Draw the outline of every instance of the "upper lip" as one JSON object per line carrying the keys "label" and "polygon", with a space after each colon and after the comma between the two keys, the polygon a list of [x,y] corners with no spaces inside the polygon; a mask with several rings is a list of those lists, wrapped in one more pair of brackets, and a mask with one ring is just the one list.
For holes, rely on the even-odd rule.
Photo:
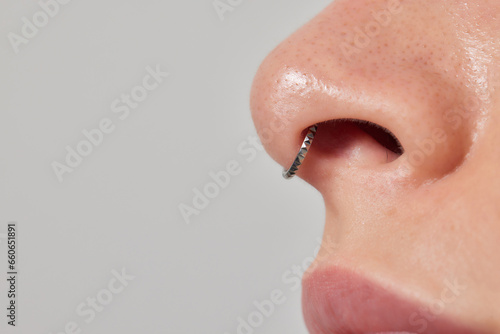
{"label": "upper lip", "polygon": [[356,273],[349,270],[337,267],[328,267],[317,269],[305,276],[303,284],[303,312],[309,331],[314,334],[331,334],[386,333],[437,333],[464,334],[481,333],[477,330],[473,330],[437,315],[429,312],[425,305],[410,301]]}

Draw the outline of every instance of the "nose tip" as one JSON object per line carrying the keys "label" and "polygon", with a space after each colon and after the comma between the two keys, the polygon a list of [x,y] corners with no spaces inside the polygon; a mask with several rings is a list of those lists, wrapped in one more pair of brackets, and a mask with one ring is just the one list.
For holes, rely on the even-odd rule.
{"label": "nose tip", "polygon": [[[438,46],[450,42],[447,29],[441,29],[440,38],[429,32],[439,30],[440,26],[429,27],[418,22],[430,22],[422,19],[426,10],[408,2],[372,0],[337,0],[311,21],[277,47],[261,65],[254,81],[251,96],[251,111],[257,130],[268,153],[285,168],[292,162],[303,139],[304,130],[313,124],[320,123],[317,136],[321,136],[322,122],[345,119],[367,122],[388,130],[398,139],[404,149],[404,154],[393,159],[388,156],[390,152],[365,131],[353,130],[336,132],[334,127],[326,127],[323,131],[331,131],[321,141],[317,138],[306,161],[298,174],[319,188],[335,176],[353,178],[353,167],[357,168],[357,176],[363,175],[372,177],[393,173],[392,180],[404,177],[420,183],[441,178],[456,169],[463,161],[471,144],[472,122],[478,110],[468,110],[468,116],[458,125],[451,120],[462,110],[464,96],[474,96],[473,91],[467,91],[467,85],[455,79],[463,74],[457,71],[459,60],[454,61],[457,50]],[[314,147],[342,147],[345,159]],[[480,109],[480,103],[474,107]]]}

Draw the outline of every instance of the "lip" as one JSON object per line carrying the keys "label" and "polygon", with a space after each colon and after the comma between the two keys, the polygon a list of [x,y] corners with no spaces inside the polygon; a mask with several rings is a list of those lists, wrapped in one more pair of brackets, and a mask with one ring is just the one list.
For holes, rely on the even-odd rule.
{"label": "lip", "polygon": [[427,307],[416,302],[412,302],[352,271],[336,267],[327,267],[316,269],[304,277],[303,284],[302,303],[304,318],[311,334],[336,334],[387,333],[429,333],[472,334],[481,332],[459,325],[455,322],[438,315],[431,320],[422,315],[421,311]]}

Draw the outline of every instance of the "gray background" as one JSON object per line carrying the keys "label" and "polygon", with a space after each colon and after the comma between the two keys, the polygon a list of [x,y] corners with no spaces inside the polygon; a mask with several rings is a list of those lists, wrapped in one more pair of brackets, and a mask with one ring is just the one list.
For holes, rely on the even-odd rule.
{"label": "gray background", "polygon": [[[287,298],[253,333],[306,333],[300,306],[300,292],[282,279],[292,265],[299,265],[313,254],[323,231],[324,207],[319,193],[299,179],[287,182],[280,177],[281,168],[262,151],[249,163],[236,148],[255,132],[249,110],[249,93],[253,77],[261,61],[277,44],[323,9],[331,1],[279,0],[245,0],[221,21],[209,0],[200,1],[116,0],[74,0],[64,6],[16,55],[7,37],[10,32],[21,34],[22,17],[30,18],[41,9],[37,2],[25,0],[1,0],[0,7],[0,199],[0,278],[6,274],[6,226],[8,221],[18,221],[19,245],[18,327],[11,329],[2,311],[0,329],[1,333],[64,333],[64,326],[72,321],[78,324],[82,333],[237,333],[238,317],[247,318],[255,309],[254,302],[269,299],[271,291],[279,288]],[[191,204],[194,188],[201,188],[211,180],[209,173],[222,170],[231,159],[239,162],[243,171],[187,225],[179,211],[179,203]],[[59,182],[50,164],[64,161],[67,145],[74,148],[83,138],[82,130],[96,128],[102,118],[112,119],[116,127],[75,170]],[[157,66],[171,75],[122,121],[110,109],[111,102],[141,83],[148,66]],[[76,311],[76,306],[106,289],[115,269],[136,277],[88,323]],[[7,305],[5,278],[0,280],[0,305]]]}

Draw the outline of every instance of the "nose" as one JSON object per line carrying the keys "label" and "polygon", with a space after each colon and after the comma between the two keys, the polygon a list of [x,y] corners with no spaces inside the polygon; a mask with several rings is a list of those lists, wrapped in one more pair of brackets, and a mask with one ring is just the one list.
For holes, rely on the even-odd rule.
{"label": "nose", "polygon": [[[318,189],[325,199],[326,219],[322,248],[315,260],[319,267],[353,268],[367,276],[382,277],[401,293],[412,290],[428,292],[427,297],[439,295],[443,277],[461,277],[475,295],[448,306],[447,312],[467,321],[498,319],[498,312],[485,309],[484,305],[493,305],[498,298],[497,275],[491,275],[491,262],[499,262],[486,254],[494,254],[500,237],[500,212],[498,206],[500,183],[494,166],[500,165],[499,143],[500,106],[498,90],[500,80],[491,73],[500,73],[499,22],[492,13],[500,13],[498,0],[457,1],[453,0],[336,0],[312,20],[273,50],[260,66],[253,83],[250,105],[257,131],[268,153],[285,168],[292,163],[308,128],[314,124],[318,125],[315,139],[297,174]],[[335,252],[329,252],[328,240],[332,240]],[[481,245],[476,257],[470,253]],[[316,325],[306,319],[311,329]]]}
{"label": "nose", "polygon": [[[263,62],[255,78],[251,94],[251,110],[257,130],[268,153],[285,168],[292,162],[308,126],[318,123],[318,133],[308,156],[298,174],[319,189],[324,195],[334,193],[334,186],[344,185],[355,191],[369,184],[375,188],[393,189],[398,185],[420,184],[443,178],[461,165],[470,149],[474,135],[474,128],[484,111],[485,105],[483,97],[488,94],[486,86],[471,85],[485,73],[468,71],[466,50],[460,49],[453,19],[431,1],[416,2],[391,0],[337,0],[311,21],[278,46]],[[429,17],[441,14],[440,21]]]}

